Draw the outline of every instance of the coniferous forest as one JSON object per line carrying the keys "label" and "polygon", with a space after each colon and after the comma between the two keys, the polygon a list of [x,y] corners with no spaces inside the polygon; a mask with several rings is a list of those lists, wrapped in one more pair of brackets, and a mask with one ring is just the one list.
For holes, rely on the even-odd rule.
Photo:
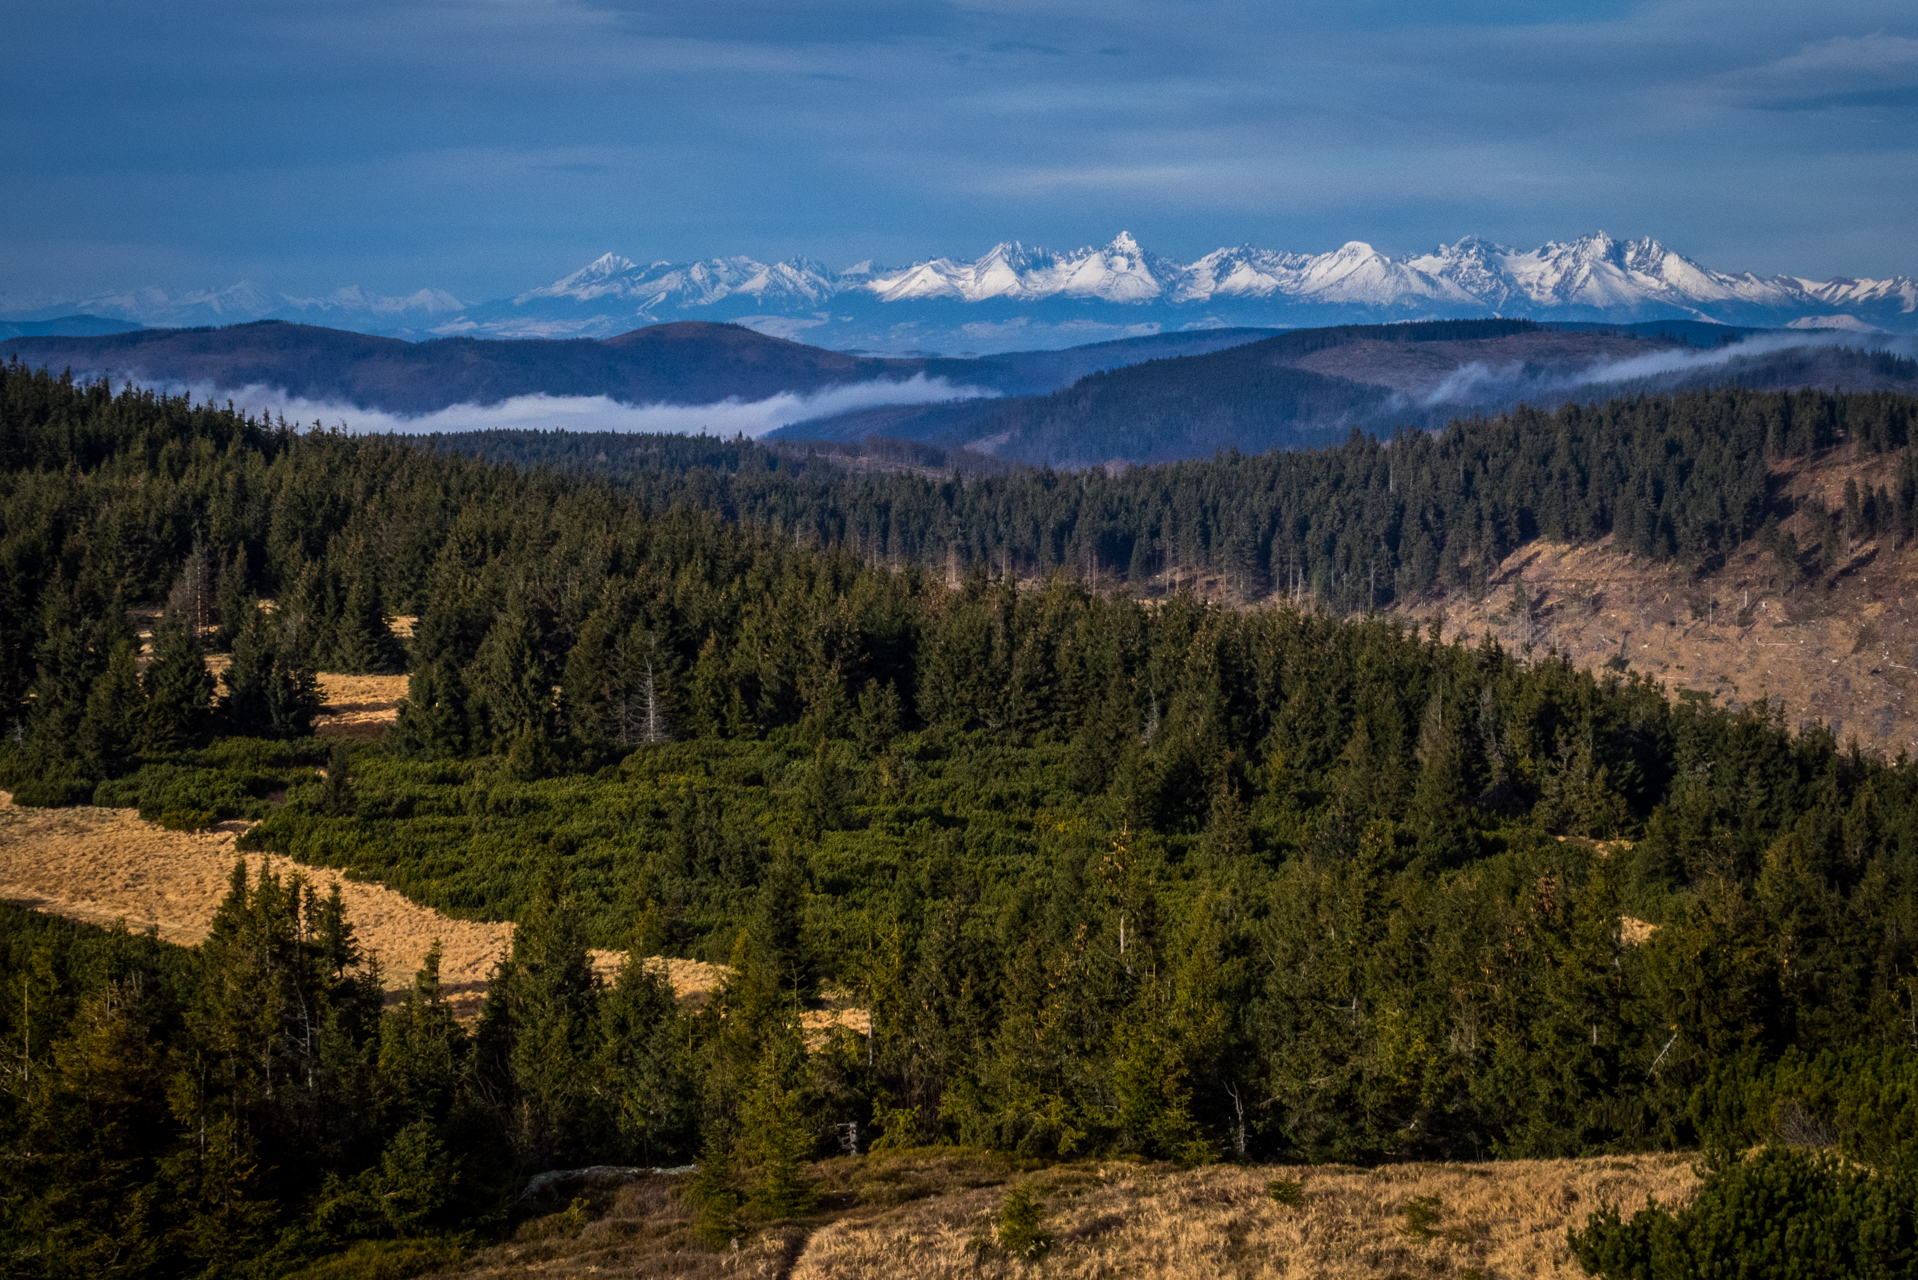
{"label": "coniferous forest", "polygon": [[956,478],[926,474],[950,459],[944,450],[873,439],[863,449],[897,470],[847,475],[845,447],[674,436],[490,431],[427,438],[429,448],[618,483],[656,513],[684,504],[816,545],[843,545],[871,564],[980,565],[1030,578],[1059,568],[1102,587],[1216,577],[1243,599],[1279,592],[1311,596],[1344,613],[1381,608],[1439,589],[1473,590],[1509,551],[1535,537],[1578,542],[1611,534],[1640,556],[1706,565],[1749,538],[1776,539],[1768,524],[1789,515],[1767,470],[1771,462],[1808,457],[1839,444],[1900,459],[1895,482],[1865,491],[1839,515],[1850,537],[1918,538],[1918,467],[1909,456],[1918,399],[1890,393],[1755,392],[1726,388],[1667,397],[1646,396],[1455,422],[1442,433],[1407,432],[1385,442],[1355,433],[1337,446],[1107,471],[1012,470],[955,451],[950,460],[988,471]]}
{"label": "coniferous forest", "polygon": [[[342,906],[292,878],[236,874],[207,942],[192,950],[0,906],[0,1250],[18,1275],[281,1276],[369,1240],[425,1268],[507,1228],[529,1177],[592,1164],[699,1165],[685,1187],[714,1246],[813,1205],[809,1161],[842,1150],[962,1143],[1031,1158],[1379,1162],[1697,1150],[1714,1171],[1694,1208],[1596,1217],[1572,1244],[1591,1272],[1613,1277],[1914,1274],[1918,1224],[1918,768],[1867,756],[1757,703],[1736,713],[1631,675],[1594,678],[1552,652],[1509,652],[1366,615],[1390,599],[1483,585],[1483,567],[1524,538],[1621,535],[1638,554],[1703,563],[1754,537],[1791,563],[1768,463],[1840,444],[1898,456],[1898,481],[1827,517],[1908,543],[1918,494],[1908,397],[1726,391],[1531,412],[1324,450],[1105,472],[860,476],[741,442],[519,437],[421,443],[297,429],[150,393],[80,384],[10,366],[0,383],[0,780],[22,805],[115,804],[177,826],[256,817],[244,846],[356,872],[452,915],[517,922],[475,1023],[455,1021],[431,960],[386,1008]],[[407,672],[408,698],[386,739],[343,746],[314,740],[318,671]],[[1295,605],[1244,609],[1124,587],[1201,564],[1294,592]],[[663,954],[729,965],[715,999],[687,1009],[642,958]],[[871,1032],[806,1037],[800,1016],[832,992],[871,1012]],[[589,947],[629,953],[614,981],[594,978]],[[143,660],[129,611],[155,618]]]}

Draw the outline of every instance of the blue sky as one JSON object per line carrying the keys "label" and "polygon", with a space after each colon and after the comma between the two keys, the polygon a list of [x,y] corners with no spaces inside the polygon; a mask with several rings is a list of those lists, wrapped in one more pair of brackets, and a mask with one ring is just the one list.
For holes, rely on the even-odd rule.
{"label": "blue sky", "polygon": [[1064,249],[1131,229],[1149,249],[1189,258],[1226,242],[1319,251],[1355,237],[1401,253],[1474,232],[1526,246],[1601,228],[1621,237],[1652,233],[1710,266],[1824,276],[1918,272],[1918,4],[1877,2],[1765,3],[1239,3],[1196,0],[1015,1],[1002,4],[592,0],[11,1],[0,51],[0,294],[11,300],[108,288],[255,282],[300,293],[358,284],[389,294],[432,285],[478,301],[547,281],[610,249],[641,260],[724,254],[898,263],[943,253],[970,257],[1005,237]]}

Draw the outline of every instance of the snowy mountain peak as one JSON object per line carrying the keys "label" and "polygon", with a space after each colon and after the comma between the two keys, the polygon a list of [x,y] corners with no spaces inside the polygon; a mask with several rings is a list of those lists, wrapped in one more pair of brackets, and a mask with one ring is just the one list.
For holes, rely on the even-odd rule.
{"label": "snowy mountain peak", "polygon": [[551,287],[557,288],[563,286],[581,287],[612,278],[634,270],[637,264],[623,256],[608,252]]}
{"label": "snowy mountain peak", "polygon": [[[374,332],[468,334],[503,337],[607,336],[669,318],[729,320],[823,345],[877,350],[976,349],[992,343],[1084,342],[1168,329],[1230,325],[1304,325],[1498,315],[1564,320],[1626,321],[1683,317],[1740,325],[1783,326],[1794,322],[1905,333],[1918,329],[1918,281],[1910,277],[1822,280],[1713,271],[1649,236],[1621,241],[1602,231],[1521,251],[1474,234],[1401,258],[1356,238],[1321,254],[1280,251],[1245,244],[1215,249],[1188,263],[1155,255],[1123,229],[1105,243],[1059,252],[1005,239],[972,260],[936,257],[893,269],[864,260],[837,273],[804,256],[771,263],[740,256],[646,263],[608,252],[550,284],[476,307],[433,288],[391,298],[355,287],[307,299],[268,292],[248,282],[198,291],[141,290],[61,299],[47,315],[84,313],[162,326],[229,324],[271,316]],[[990,317],[965,317],[943,307],[991,302]]]}
{"label": "snowy mountain peak", "polygon": [[401,315],[407,313],[420,313],[425,316],[459,313],[468,305],[444,290],[423,288],[405,296],[381,296],[359,286],[350,286],[318,299],[283,296],[285,303],[302,310],[328,313],[382,315]]}

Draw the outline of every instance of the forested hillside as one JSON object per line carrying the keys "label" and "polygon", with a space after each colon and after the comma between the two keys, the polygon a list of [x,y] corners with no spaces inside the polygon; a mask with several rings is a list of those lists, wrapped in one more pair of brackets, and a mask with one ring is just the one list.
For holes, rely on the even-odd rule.
{"label": "forested hillside", "polygon": [[1756,390],[1887,391],[1918,395],[1918,362],[1890,351],[1832,345],[1815,337],[1767,335],[1747,349],[1730,330],[1699,334],[1710,326],[1545,326],[1518,319],[1343,326],[1292,331],[1208,354],[1154,360],[1087,376],[1050,394],[861,410],[785,426],[770,434],[773,439],[855,441],[872,434],[982,452],[1014,464],[1069,468],[1153,464],[1200,458],[1231,448],[1248,454],[1325,446],[1356,430],[1384,437],[1406,430],[1439,430],[1455,418],[1496,415],[1524,405],[1545,406],[1734,387]]}
{"label": "forested hillside", "polygon": [[[1667,397],[1640,397],[1454,422],[1439,434],[1405,433],[1384,442],[1354,433],[1335,448],[1215,458],[1119,472],[1027,470],[943,478],[912,471],[850,475],[836,456],[788,446],[674,436],[509,432],[431,437],[431,448],[615,482],[657,513],[684,504],[819,545],[844,545],[871,564],[983,565],[1031,578],[1061,566],[1086,581],[1150,592],[1159,578],[1223,577],[1243,600],[1277,592],[1308,595],[1344,612],[1387,607],[1435,590],[1479,590],[1489,568],[1531,537],[1578,541],[1613,534],[1636,555],[1703,565],[1753,536],[1779,548],[1785,577],[1812,572],[1808,547],[1780,541],[1768,528],[1793,510],[1774,488],[1770,464],[1839,446],[1900,459],[1894,482],[1859,493],[1855,504],[1813,512],[1830,541],[1883,534],[1899,540],[1918,539],[1918,456],[1911,451],[1918,398],[1890,393],[1754,392],[1732,388]],[[910,465],[913,446],[892,445],[891,457]]]}
{"label": "forested hillside", "polygon": [[[653,486],[526,471],[388,440],[294,431],[156,395],[74,385],[12,366],[0,384],[0,780],[22,804],[127,804],[183,826],[259,813],[248,843],[375,876],[425,903],[520,922],[476,1027],[454,1024],[427,969],[406,1005],[381,1011],[341,911],[282,882],[238,879],[208,942],[191,953],[11,911],[0,916],[0,1037],[7,1045],[3,1248],[22,1274],[281,1274],[359,1242],[416,1269],[509,1226],[529,1175],[594,1163],[700,1163],[690,1195],[715,1246],[814,1203],[807,1162],[846,1144],[956,1142],[1048,1161],[1082,1155],[1345,1162],[1744,1147],[1813,1129],[1885,1172],[1910,1170],[1918,1112],[1918,769],[1862,757],[1754,705],[1738,715],[1635,678],[1594,678],[1563,660],[1309,611],[1131,600],[1053,572],[1034,588],[970,553],[955,586],[882,539],[802,537],[843,494],[919,492],[932,515],[988,512],[1045,567],[1087,546],[1034,519],[1044,500],[1139,529],[1092,497],[1134,494],[1146,512],[1254,511],[1253,494],[1284,502],[1265,535],[1302,538],[1298,572],[1341,601],[1425,565],[1437,581],[1523,528],[1631,530],[1654,555],[1704,555],[1764,527],[1767,451],[1908,446],[1907,400],[1729,393],[1461,424],[1440,437],[1106,477],[1041,474],[944,486],[900,477],[783,488],[778,455],[693,441]],[[1579,1256],[1619,1278],[1682,1257],[1782,1256],[1723,1233],[1784,1178],[1818,1190],[1762,1212],[1806,1215],[1872,1266],[1910,1265],[1910,1174],[1875,1182],[1789,1153],[1728,1167],[1697,1217],[1595,1224]],[[317,668],[409,669],[409,698],[388,740],[325,753],[307,736]],[[703,1010],[683,1010],[638,958],[664,952],[729,963],[729,984]],[[829,991],[871,1010],[872,1032],[806,1044],[799,1016]],[[632,950],[616,985],[593,982],[588,945]],[[126,615],[161,608],[144,666]],[[1910,520],[1910,496],[1872,494],[1872,519]],[[203,650],[231,652],[215,695]],[[417,613],[409,647],[387,623]]]}

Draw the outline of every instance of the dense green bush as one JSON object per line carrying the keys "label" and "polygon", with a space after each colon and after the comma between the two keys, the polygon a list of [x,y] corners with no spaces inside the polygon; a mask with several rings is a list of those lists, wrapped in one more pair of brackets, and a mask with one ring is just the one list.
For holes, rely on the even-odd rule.
{"label": "dense green bush", "polygon": [[93,794],[93,803],[107,807],[138,809],[141,819],[155,822],[166,812],[207,811],[217,820],[262,816],[269,808],[263,797],[286,784],[280,776],[165,762],[145,765],[132,774],[101,783]]}
{"label": "dense green bush", "polygon": [[1876,1168],[1918,1167],[1918,1051],[1895,1045],[1834,1047],[1811,1055],[1792,1045],[1774,1062],[1749,1052],[1716,1064],[1694,1095],[1691,1109],[1700,1139],[1708,1148],[1731,1153],[1764,1143],[1832,1148]]}
{"label": "dense green bush", "polygon": [[161,812],[157,819],[158,825],[168,830],[194,832],[206,830],[216,824],[218,819],[213,812],[205,810],[194,810],[168,809]]}
{"label": "dense green bush", "polygon": [[14,804],[24,807],[55,808],[92,804],[97,784],[93,780],[68,776],[55,776],[46,778],[30,779],[20,782],[12,794]]}
{"label": "dense green bush", "polygon": [[1692,1206],[1676,1211],[1653,1205],[1623,1221],[1616,1206],[1608,1206],[1568,1238],[1576,1258],[1589,1274],[1608,1280],[1897,1280],[1918,1275],[1918,1182],[1910,1172],[1877,1172],[1824,1155],[1770,1147],[1712,1172]]}

